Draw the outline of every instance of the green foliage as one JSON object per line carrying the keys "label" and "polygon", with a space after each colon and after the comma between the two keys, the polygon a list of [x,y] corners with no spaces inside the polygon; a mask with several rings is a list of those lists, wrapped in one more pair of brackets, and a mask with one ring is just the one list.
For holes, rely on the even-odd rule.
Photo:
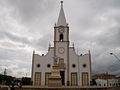
{"label": "green foliage", "polygon": [[11,76],[3,75],[0,74],[0,84],[10,85],[13,80],[13,78]]}
{"label": "green foliage", "polygon": [[93,86],[94,84],[96,87],[97,84],[95,80],[96,79],[91,79],[93,80],[89,83]]}
{"label": "green foliage", "polygon": [[31,78],[25,77],[22,78],[22,80],[13,80],[13,77],[5,75],[1,75],[0,73],[0,84],[5,85],[10,85],[14,84],[17,85],[18,83],[22,83],[24,85],[32,85],[32,83]]}
{"label": "green foliage", "polygon": [[31,79],[32,78],[24,77],[22,79],[22,84],[25,85],[31,85],[32,84]]}
{"label": "green foliage", "polygon": [[21,80],[14,80],[13,84],[14,83],[16,85],[18,85],[18,83],[21,83]]}

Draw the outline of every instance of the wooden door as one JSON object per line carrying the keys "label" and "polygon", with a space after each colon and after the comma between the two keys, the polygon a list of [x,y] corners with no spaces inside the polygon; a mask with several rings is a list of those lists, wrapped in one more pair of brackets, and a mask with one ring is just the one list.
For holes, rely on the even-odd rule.
{"label": "wooden door", "polygon": [[82,72],[82,86],[88,86],[89,85],[89,81],[88,72]]}
{"label": "wooden door", "polygon": [[51,72],[46,72],[45,75],[45,85],[48,85],[50,74],[51,76]]}
{"label": "wooden door", "polygon": [[77,86],[77,72],[72,72],[71,75],[71,85],[73,86]]}
{"label": "wooden door", "polygon": [[41,85],[41,72],[35,72],[34,86],[35,85]]}

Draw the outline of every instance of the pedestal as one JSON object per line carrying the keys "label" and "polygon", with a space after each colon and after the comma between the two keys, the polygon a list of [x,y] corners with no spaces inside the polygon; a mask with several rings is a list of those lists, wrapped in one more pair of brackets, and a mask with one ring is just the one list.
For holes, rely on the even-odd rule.
{"label": "pedestal", "polygon": [[62,86],[60,73],[59,66],[60,65],[56,64],[52,66],[52,70],[51,75],[49,78],[48,85],[50,87],[58,87]]}

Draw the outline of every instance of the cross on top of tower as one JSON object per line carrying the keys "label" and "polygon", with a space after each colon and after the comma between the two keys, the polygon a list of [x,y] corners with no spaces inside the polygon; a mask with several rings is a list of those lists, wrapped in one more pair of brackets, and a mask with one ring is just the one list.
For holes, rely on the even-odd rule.
{"label": "cross on top of tower", "polygon": [[60,25],[65,26],[67,25],[65,16],[63,8],[63,1],[61,1],[61,7],[58,19],[57,24],[57,26],[62,26]]}
{"label": "cross on top of tower", "polygon": [[61,8],[63,5],[63,1],[61,1]]}

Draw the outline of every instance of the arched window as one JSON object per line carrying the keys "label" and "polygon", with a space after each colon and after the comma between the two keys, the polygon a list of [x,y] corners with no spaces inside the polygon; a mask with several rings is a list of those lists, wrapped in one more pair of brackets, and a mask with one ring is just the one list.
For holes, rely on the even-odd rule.
{"label": "arched window", "polygon": [[60,34],[60,41],[63,41],[63,36],[64,38],[63,34]]}

